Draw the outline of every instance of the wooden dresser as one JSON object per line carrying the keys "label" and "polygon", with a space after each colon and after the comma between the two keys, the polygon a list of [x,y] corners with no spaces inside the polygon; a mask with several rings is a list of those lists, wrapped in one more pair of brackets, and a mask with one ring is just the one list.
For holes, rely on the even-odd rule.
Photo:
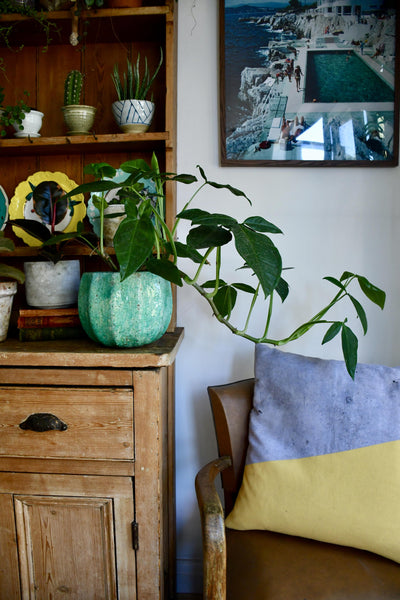
{"label": "wooden dresser", "polygon": [[172,597],[174,582],[174,505],[173,467],[174,447],[173,365],[183,334],[180,328],[153,344],[137,349],[109,349],[85,340],[23,343],[10,339],[0,345],[0,599],[5,600],[23,599],[126,600],[154,600]]}

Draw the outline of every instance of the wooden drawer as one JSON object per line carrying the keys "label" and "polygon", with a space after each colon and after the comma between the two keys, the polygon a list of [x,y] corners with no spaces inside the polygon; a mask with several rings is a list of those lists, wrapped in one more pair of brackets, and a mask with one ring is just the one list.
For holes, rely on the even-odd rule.
{"label": "wooden drawer", "polygon": [[[133,390],[128,388],[89,388],[77,387],[72,388],[28,387],[0,387],[0,456],[10,456],[36,458],[53,458],[133,460],[134,449],[133,438]],[[55,416],[67,426],[65,430],[35,431],[20,428],[20,424],[26,421],[29,416],[37,413],[48,413]]]}

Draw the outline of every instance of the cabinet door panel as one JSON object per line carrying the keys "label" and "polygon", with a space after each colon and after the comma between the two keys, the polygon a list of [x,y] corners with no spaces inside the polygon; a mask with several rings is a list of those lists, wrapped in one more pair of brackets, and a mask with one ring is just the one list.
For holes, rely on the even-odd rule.
{"label": "cabinet door panel", "polygon": [[45,600],[49,598],[67,597],[72,600],[113,600],[117,598],[113,514],[113,501],[107,498],[90,498],[27,496],[15,496],[15,509],[19,549],[19,555],[22,590],[22,597],[26,599]]}
{"label": "cabinet door panel", "polygon": [[20,588],[18,570],[18,562],[16,538],[14,515],[13,500],[11,494],[0,494],[0,598],[10,600],[20,600]]}

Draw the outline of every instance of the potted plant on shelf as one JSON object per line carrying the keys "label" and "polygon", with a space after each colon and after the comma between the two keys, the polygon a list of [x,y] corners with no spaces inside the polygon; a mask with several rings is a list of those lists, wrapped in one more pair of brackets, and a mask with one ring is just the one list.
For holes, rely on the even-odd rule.
{"label": "potted plant on shelf", "polygon": [[[43,113],[34,109],[27,105],[24,99],[20,99],[17,103],[13,105],[1,106],[4,99],[4,93],[3,88],[0,88],[0,133],[3,138],[7,135],[7,128],[12,127],[14,128],[14,137],[38,137],[40,136],[39,132],[42,124]],[[30,94],[26,91],[24,91],[24,95],[28,98]]]}
{"label": "potted plant on shelf", "polygon": [[[24,273],[19,269],[0,262],[0,342],[4,341],[7,337],[13,301],[15,295],[17,291],[17,283],[23,283],[25,279]],[[3,231],[0,231],[0,253],[11,252],[15,249],[13,241],[5,236]]]}
{"label": "potted plant on shelf", "polygon": [[[70,196],[88,192],[98,195],[100,218],[104,218],[104,196],[106,191],[119,188],[118,194],[125,207],[126,217],[120,224],[114,237],[116,264],[101,243],[95,248],[115,273],[84,273],[81,280],[78,304],[82,325],[90,337],[108,345],[139,345],[129,338],[130,330],[136,324],[141,301],[147,299],[143,290],[130,296],[129,287],[142,278],[157,279],[159,287],[156,296],[161,297],[160,287],[169,288],[170,283],[191,285],[208,303],[217,319],[235,334],[257,343],[265,343],[280,346],[300,337],[316,325],[324,325],[327,329],[321,343],[325,343],[340,334],[345,362],[351,377],[356,372],[358,339],[348,324],[347,316],[340,320],[328,318],[328,312],[346,298],[354,308],[365,335],[367,328],[367,319],[363,307],[348,288],[356,282],[367,298],[383,309],[386,294],[360,275],[345,271],[339,279],[330,276],[324,279],[335,287],[333,299],[317,313],[283,339],[272,339],[269,333],[274,299],[277,295],[284,302],[290,289],[282,275],[282,258],[270,236],[282,231],[261,216],[250,216],[241,223],[229,215],[208,212],[191,206],[200,191],[209,188],[226,190],[236,196],[249,200],[244,192],[230,186],[208,180],[203,170],[199,167],[201,181],[169,229],[164,220],[165,195],[164,190],[166,183],[171,181],[191,185],[197,182],[196,176],[186,174],[160,173],[155,155],[150,166],[142,160],[127,161],[119,167],[129,176],[123,183],[103,179],[112,175],[113,167],[104,163],[96,163],[89,166],[87,171],[98,176],[96,181],[82,185],[69,192]],[[248,270],[254,277],[254,284],[250,285],[245,281],[229,283],[223,279],[223,250],[229,244],[234,244],[240,260],[238,268]],[[249,326],[256,302],[262,300],[266,301],[266,321],[259,336],[249,334]],[[232,323],[238,292],[249,297],[249,313],[242,328]],[[175,240],[177,226],[182,219],[190,221],[191,227],[185,241]],[[156,189],[155,199],[144,191],[143,179],[152,179]],[[117,299],[128,298],[127,314],[121,318]],[[213,269],[215,275],[203,278],[203,271]],[[157,316],[161,309],[159,305],[149,312]],[[81,241],[86,241],[82,228],[77,234]],[[161,336],[167,328],[168,318],[164,317],[165,329],[156,335]],[[123,324],[127,326],[127,332],[122,333]],[[117,308],[117,315],[111,312]],[[194,275],[190,274],[194,265]],[[151,293],[146,296],[152,300]]]}
{"label": "potted plant on shelf", "polygon": [[[38,250],[39,260],[29,261],[24,261],[25,285],[25,291],[26,301],[29,306],[37,308],[61,308],[77,305],[80,277],[80,261],[76,259],[64,259],[64,247],[67,240],[59,240],[59,234],[50,232],[44,224],[32,219],[15,219],[8,222],[14,227],[19,227],[42,243]],[[75,237],[76,233],[72,232],[71,238]]]}
{"label": "potted plant on shelf", "polygon": [[77,70],[71,70],[68,74],[65,80],[64,91],[64,105],[62,108],[64,115],[64,119],[68,129],[67,135],[86,135],[92,128],[94,121],[96,111],[96,107],[88,105],[81,105],[80,101],[83,85],[83,76],[81,72]]}
{"label": "potted plant on shelf", "polygon": [[[71,306],[75,305],[77,301],[80,278],[80,261],[76,259],[63,259],[65,247],[68,242],[68,237],[65,233],[66,239],[59,239],[57,228],[67,215],[81,207],[81,202],[70,201],[59,182],[48,179],[41,182],[36,186],[31,183],[33,201],[35,208],[36,218],[13,218],[8,221],[17,235],[21,235],[26,243],[37,247],[40,260],[24,262],[26,299],[29,306],[40,308],[53,308]],[[23,237],[20,230],[29,235]],[[72,231],[71,239],[76,233]]]}
{"label": "potted plant on shelf", "polygon": [[113,72],[111,76],[114,84],[118,99],[112,105],[112,110],[115,121],[123,132],[132,133],[138,133],[148,131],[154,116],[155,108],[152,95],[147,99],[149,95],[151,87],[163,63],[163,52],[160,46],[160,59],[158,65],[151,76],[146,56],[144,60],[144,71],[142,77],[140,66],[141,57],[139,53],[135,65],[127,58],[127,69],[122,78],[120,76],[118,64],[114,65]]}

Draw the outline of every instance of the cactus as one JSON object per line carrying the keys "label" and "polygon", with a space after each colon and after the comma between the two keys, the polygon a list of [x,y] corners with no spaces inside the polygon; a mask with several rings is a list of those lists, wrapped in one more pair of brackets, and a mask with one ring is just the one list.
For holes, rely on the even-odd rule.
{"label": "cactus", "polygon": [[81,72],[77,70],[69,71],[65,81],[64,98],[64,106],[73,105],[79,105],[83,82],[83,77]]}

